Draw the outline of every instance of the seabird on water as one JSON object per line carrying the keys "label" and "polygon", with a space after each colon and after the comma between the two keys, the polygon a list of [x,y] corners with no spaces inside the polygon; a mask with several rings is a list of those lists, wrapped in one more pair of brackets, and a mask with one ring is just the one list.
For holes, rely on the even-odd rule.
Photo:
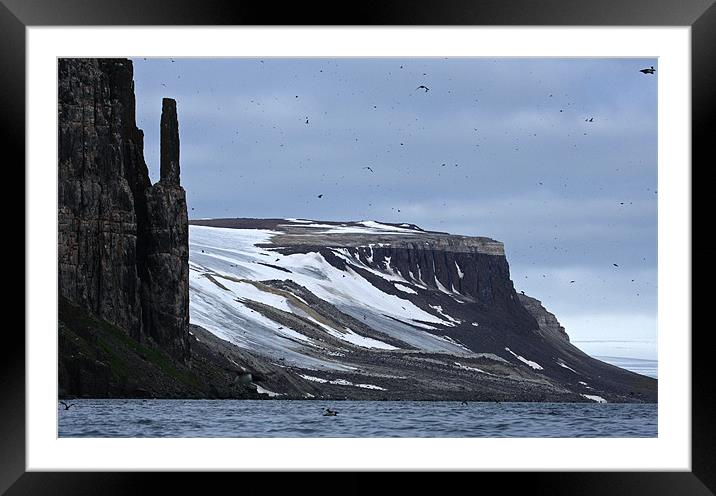
{"label": "seabird on water", "polygon": [[424,89],[425,92],[428,92],[429,90],[429,88],[424,85],[421,85],[417,87],[416,90],[423,89]]}
{"label": "seabird on water", "polygon": [[338,416],[336,415],[340,412],[332,410],[329,408],[324,408],[323,416]]}

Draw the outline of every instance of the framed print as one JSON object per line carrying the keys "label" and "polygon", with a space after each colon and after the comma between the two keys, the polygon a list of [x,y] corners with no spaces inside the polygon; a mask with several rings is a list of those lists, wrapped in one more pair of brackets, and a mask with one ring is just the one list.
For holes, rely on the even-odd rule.
{"label": "framed print", "polygon": [[465,2],[358,6],[351,20],[316,7],[275,11],[241,3],[161,2],[135,9],[130,5],[4,1],[0,11],[4,44],[3,106],[6,135],[26,167],[26,334],[4,365],[1,488],[13,495],[85,487],[122,492],[145,478],[114,471],[346,471],[355,491],[367,490],[361,471],[460,471],[468,483],[503,482],[510,471],[523,488],[548,488],[551,494],[713,494],[715,486],[707,339],[691,313],[707,291],[692,290],[692,267],[710,267],[708,242],[694,243],[691,227],[706,208],[695,203],[692,161],[705,154],[713,96],[714,9],[712,2],[597,4],[586,2]]}

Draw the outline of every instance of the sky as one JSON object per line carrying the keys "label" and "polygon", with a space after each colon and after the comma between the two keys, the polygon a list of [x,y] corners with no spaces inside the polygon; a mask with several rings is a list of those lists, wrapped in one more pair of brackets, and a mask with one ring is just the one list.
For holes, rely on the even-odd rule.
{"label": "sky", "polygon": [[[159,180],[159,127],[162,96],[177,100],[180,137],[181,182],[187,192],[190,218],[229,217],[291,217],[324,220],[371,220],[416,224],[424,229],[487,237],[503,241],[515,288],[542,301],[565,327],[572,341],[590,354],[656,359],[657,327],[657,98],[658,68],[656,59],[555,58],[134,58],[134,71],[138,126],[145,132],[145,156],[153,182]],[[640,68],[656,67],[656,74],[641,74]]]}

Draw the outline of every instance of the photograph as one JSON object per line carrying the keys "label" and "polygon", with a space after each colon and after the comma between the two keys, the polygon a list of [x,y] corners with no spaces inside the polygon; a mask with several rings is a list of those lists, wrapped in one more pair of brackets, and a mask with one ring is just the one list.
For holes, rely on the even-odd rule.
{"label": "photograph", "polygon": [[658,126],[659,58],[622,57],[192,57],[57,58],[57,266],[58,276],[57,433],[60,438],[658,438],[658,337]]}
{"label": "photograph", "polygon": [[245,2],[0,0],[2,125],[8,166],[24,175],[25,202],[11,219],[24,217],[23,263],[24,267],[24,333],[7,328],[2,369],[3,419],[0,426],[0,494],[135,494],[158,480],[166,491],[204,490],[218,480],[295,490],[297,480],[317,476],[349,495],[376,491],[373,474],[401,473],[421,487],[424,473],[443,487],[492,487],[559,496],[712,495],[715,487],[713,387],[708,327],[698,323],[709,293],[699,284],[711,275],[709,230],[698,229],[710,212],[701,166],[712,139],[716,7],[713,0],[607,0],[397,2],[353,5],[347,13],[322,4],[249,4]]}

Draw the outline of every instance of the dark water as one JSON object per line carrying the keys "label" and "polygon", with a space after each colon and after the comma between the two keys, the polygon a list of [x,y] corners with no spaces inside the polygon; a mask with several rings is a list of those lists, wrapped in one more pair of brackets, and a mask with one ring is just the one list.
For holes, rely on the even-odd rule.
{"label": "dark water", "polygon": [[[223,400],[71,400],[76,405],[67,410],[62,407],[58,410],[60,437],[311,437],[604,437],[657,437],[657,408],[656,404],[472,403],[465,406],[457,402],[357,401]],[[321,416],[324,406],[340,412],[335,418]]]}

